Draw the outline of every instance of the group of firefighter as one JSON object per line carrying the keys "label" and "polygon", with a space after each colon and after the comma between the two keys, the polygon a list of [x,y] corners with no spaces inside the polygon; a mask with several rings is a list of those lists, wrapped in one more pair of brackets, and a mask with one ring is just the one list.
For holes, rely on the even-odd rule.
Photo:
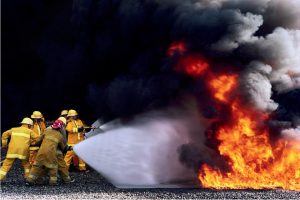
{"label": "group of firefighter", "polygon": [[57,185],[58,181],[58,173],[65,184],[68,183],[74,182],[74,179],[69,176],[69,168],[71,163],[74,158],[78,158],[79,164],[79,170],[83,172],[87,172],[85,162],[76,156],[73,150],[73,146],[83,140],[85,129],[83,123],[79,118],[76,110],[70,109],[72,110],[62,110],[60,117],[47,127],[44,117],[40,111],[34,111],[31,116],[31,118],[26,117],[20,122],[21,126],[5,131],[2,135],[2,148],[8,148],[5,160],[2,163],[0,170],[0,181],[2,182],[11,168],[15,160],[17,159],[21,160],[24,171],[24,176],[26,185],[42,184],[49,175],[49,185]]}

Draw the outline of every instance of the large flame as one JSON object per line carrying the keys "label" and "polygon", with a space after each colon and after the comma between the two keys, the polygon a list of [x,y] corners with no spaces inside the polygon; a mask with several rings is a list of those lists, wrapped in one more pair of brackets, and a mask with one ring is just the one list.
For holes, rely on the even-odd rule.
{"label": "large flame", "polygon": [[[275,188],[280,188],[292,190],[300,190],[300,144],[293,140],[285,139],[281,138],[276,141],[271,142],[268,131],[261,123],[266,117],[261,113],[256,113],[244,107],[236,99],[229,103],[231,113],[229,113],[231,119],[231,123],[222,126],[217,132],[216,139],[220,141],[218,148],[220,155],[223,156],[230,168],[225,170],[203,164],[199,172],[199,178],[204,188],[212,188],[223,189],[228,188],[233,189],[254,188],[252,189]],[[225,96],[231,92],[237,80],[237,76],[222,75],[212,80],[210,84],[215,92],[214,99],[228,103],[229,99]]]}
{"label": "large flame", "polygon": [[186,44],[180,42],[174,42],[168,50],[168,55],[173,56],[177,51],[180,56],[177,64],[176,69],[186,74],[196,78],[201,77],[208,81],[208,86],[212,93],[212,97],[221,104],[228,107],[228,118],[219,120],[226,122],[216,131],[215,138],[219,141],[218,150],[219,154],[223,157],[228,167],[211,166],[207,164],[203,164],[199,170],[198,177],[203,187],[207,188],[226,189],[240,189],[251,188],[256,189],[275,188],[279,188],[291,190],[300,190],[300,142],[289,138],[270,139],[269,130],[263,123],[270,118],[268,114],[256,111],[243,105],[236,96],[236,92],[238,81],[238,75],[233,74],[224,74],[216,76],[213,72],[209,71],[209,63],[201,54],[187,54]]}

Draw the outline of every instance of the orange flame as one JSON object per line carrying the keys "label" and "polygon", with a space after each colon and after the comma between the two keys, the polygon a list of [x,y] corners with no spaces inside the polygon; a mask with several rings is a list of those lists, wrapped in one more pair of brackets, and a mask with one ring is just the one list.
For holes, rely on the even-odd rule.
{"label": "orange flame", "polygon": [[211,80],[209,84],[215,93],[214,96],[217,100],[224,102],[228,102],[228,93],[236,86],[237,80],[237,76],[235,75],[222,75],[218,77]]}
{"label": "orange flame", "polygon": [[176,53],[180,55],[179,61],[178,62],[176,66],[176,70],[181,71],[182,71],[188,75],[193,76],[199,76],[206,72],[209,67],[209,63],[199,54],[194,54],[184,55],[187,51],[187,47],[185,43],[181,41],[174,41],[170,46],[167,51],[167,55],[170,57],[176,54]]}
{"label": "orange flame", "polygon": [[182,70],[187,74],[191,76],[199,76],[206,72],[208,70],[209,66],[208,62],[200,55],[196,54],[194,55],[189,55],[181,58],[177,66],[177,69]]}
{"label": "orange flame", "polygon": [[[228,160],[229,170],[225,171],[205,164],[200,168],[198,177],[201,182],[203,187],[207,188],[228,189],[242,189],[251,188],[256,189],[275,188],[279,188],[291,190],[300,190],[300,143],[294,140],[281,138],[272,144],[270,140],[269,134],[267,129],[260,126],[259,121],[263,121],[267,116],[260,113],[254,113],[245,108],[235,100],[231,105],[232,124],[221,127],[217,132],[216,136],[220,143],[218,147],[219,153]],[[226,95],[231,92],[236,82],[236,77],[224,75],[216,78],[210,82],[212,87],[216,93],[214,97],[219,100],[228,102]]]}

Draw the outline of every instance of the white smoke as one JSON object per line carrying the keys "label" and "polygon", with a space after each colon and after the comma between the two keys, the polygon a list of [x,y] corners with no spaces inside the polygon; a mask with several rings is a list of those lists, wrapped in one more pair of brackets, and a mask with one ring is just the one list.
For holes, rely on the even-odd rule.
{"label": "white smoke", "polygon": [[[255,40],[254,34],[259,28],[262,24],[263,20],[262,16],[258,15],[254,15],[250,13],[242,14],[241,12],[237,11],[226,11],[227,13],[225,13],[225,14],[231,17],[230,22],[227,26],[227,31],[220,41],[212,45],[212,48],[217,50],[220,51],[231,51],[239,47],[241,44]],[[232,12],[230,15],[228,15],[229,12]]]}
{"label": "white smoke", "polygon": [[278,106],[278,104],[274,102],[271,98],[272,92],[271,93],[272,86],[270,82],[268,77],[269,77],[272,70],[271,66],[263,64],[264,63],[258,62],[253,62],[249,64],[248,68],[245,72],[240,78],[240,90],[242,95],[242,99],[248,103],[251,105],[249,106],[254,106],[258,109],[262,111],[268,111],[270,112],[275,110]]}
{"label": "white smoke", "polygon": [[[253,58],[245,70],[240,82],[241,93],[247,101],[251,102],[257,109],[270,112],[276,110],[277,104],[271,98],[273,90],[280,93],[300,88],[300,1],[294,0],[289,0],[285,1],[275,0],[256,1],[250,0],[239,1],[233,0],[222,1],[224,7],[219,9],[231,9],[235,14],[227,26],[227,30],[221,39],[212,46],[214,50],[224,52],[231,52],[235,50],[239,51],[245,57]],[[272,29],[266,36],[257,36],[255,33],[261,29]]]}
{"label": "white smoke", "polygon": [[282,27],[288,29],[292,29],[296,30],[300,28],[300,17],[299,19],[300,13],[300,4],[299,0],[269,0],[268,3],[266,11],[264,13],[265,22],[268,26],[275,27]]}
{"label": "white smoke", "polygon": [[[244,58],[249,61],[245,66],[243,78],[240,82],[242,94],[249,101],[258,109],[270,112],[277,108],[276,104],[271,100],[272,90],[281,93],[300,88],[300,0],[294,0],[223,0],[217,1],[195,0],[193,1],[174,1],[178,7],[175,11],[176,20],[174,26],[174,33],[180,35],[184,34],[194,42],[200,40],[199,44],[203,46],[203,51],[211,51],[213,55],[227,55],[237,59]],[[262,66],[268,66],[268,74],[262,73],[258,69]],[[160,5],[168,5],[172,1],[160,1]],[[186,31],[183,33],[177,30]],[[243,92],[248,89],[249,91]]]}
{"label": "white smoke", "polygon": [[[256,99],[256,107],[260,109],[264,107],[266,111],[273,111],[276,107],[272,106],[274,109],[267,109],[271,107],[264,106],[261,102],[272,102],[271,97],[271,91],[272,89],[278,92],[278,93],[285,92],[295,89],[300,88],[300,79],[299,75],[300,69],[300,30],[288,30],[281,28],[277,28],[270,34],[265,37],[260,37],[255,41],[247,44],[247,51],[251,57],[258,58],[260,62],[251,63],[248,67],[247,72],[250,73],[248,77],[256,80],[260,79],[252,90],[254,93],[249,92],[249,99]],[[261,73],[257,71],[256,77],[252,75],[254,70],[255,72],[257,68],[261,68],[262,63],[269,64],[264,66],[269,66],[268,75],[266,76],[265,72]],[[245,78],[244,82],[254,82]],[[264,101],[260,101],[257,99],[264,99]],[[259,93],[256,91],[265,91]]]}
{"label": "white smoke", "polygon": [[293,89],[297,86],[292,83],[292,79],[288,73],[300,73],[300,30],[288,30],[281,28],[276,28],[273,33],[270,34],[263,38],[263,36],[254,42],[249,44],[248,48],[253,52],[250,53],[256,54],[256,57],[260,57],[264,63],[269,63],[272,67],[272,72],[270,78],[270,82],[274,84],[274,88],[279,92],[287,90],[290,88]]}
{"label": "white smoke", "polygon": [[[285,139],[293,141],[297,141],[300,142],[300,126],[297,126],[299,127],[292,129],[294,128],[282,130],[282,135]],[[298,148],[300,149],[299,145]]]}

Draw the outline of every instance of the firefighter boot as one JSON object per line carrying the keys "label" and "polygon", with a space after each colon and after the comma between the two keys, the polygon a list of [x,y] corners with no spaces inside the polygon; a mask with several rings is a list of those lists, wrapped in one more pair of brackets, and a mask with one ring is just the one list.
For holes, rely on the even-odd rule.
{"label": "firefighter boot", "polygon": [[49,170],[49,175],[50,177],[49,181],[49,185],[53,186],[57,186],[58,185],[57,180],[58,179],[57,176],[57,168],[52,168],[50,169]]}

